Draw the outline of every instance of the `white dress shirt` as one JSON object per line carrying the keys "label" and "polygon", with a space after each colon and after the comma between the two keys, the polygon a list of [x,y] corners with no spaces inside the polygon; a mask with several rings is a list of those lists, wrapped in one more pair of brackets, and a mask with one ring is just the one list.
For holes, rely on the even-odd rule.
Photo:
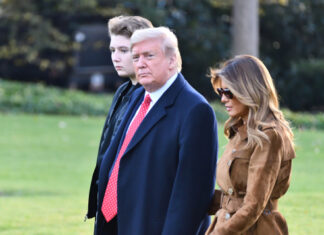
{"label": "white dress shirt", "polygon": [[[149,92],[145,91],[144,97],[148,94],[150,95],[151,101],[150,105],[145,116],[148,114],[148,113],[157,102],[162,96],[167,89],[173,84],[176,79],[178,75],[178,73],[175,74],[167,80],[167,81],[162,87],[157,90],[153,92]],[[140,107],[139,105],[139,107],[132,119],[128,127],[129,129],[129,127],[133,121],[139,111]]]}

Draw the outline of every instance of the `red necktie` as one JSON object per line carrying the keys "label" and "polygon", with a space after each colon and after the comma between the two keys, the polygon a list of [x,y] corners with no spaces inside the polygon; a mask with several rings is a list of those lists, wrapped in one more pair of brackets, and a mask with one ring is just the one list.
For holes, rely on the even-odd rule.
{"label": "red necktie", "polygon": [[150,105],[151,99],[149,95],[146,95],[144,100],[141,105],[139,111],[135,117],[128,130],[125,137],[114,166],[109,179],[104,196],[102,205],[101,210],[107,222],[108,222],[117,215],[117,185],[119,166],[120,160],[140,124],[144,118]]}

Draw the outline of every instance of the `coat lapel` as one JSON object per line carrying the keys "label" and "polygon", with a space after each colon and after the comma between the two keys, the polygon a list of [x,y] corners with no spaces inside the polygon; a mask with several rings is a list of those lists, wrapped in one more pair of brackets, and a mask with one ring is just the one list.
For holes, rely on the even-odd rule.
{"label": "coat lapel", "polygon": [[167,108],[173,105],[175,101],[177,96],[186,83],[186,82],[182,75],[181,76],[180,72],[177,78],[167,91],[162,95],[158,101],[149,112],[145,117],[135,133],[124,154],[124,155],[137,145],[144,137],[161,119],[167,115]]}

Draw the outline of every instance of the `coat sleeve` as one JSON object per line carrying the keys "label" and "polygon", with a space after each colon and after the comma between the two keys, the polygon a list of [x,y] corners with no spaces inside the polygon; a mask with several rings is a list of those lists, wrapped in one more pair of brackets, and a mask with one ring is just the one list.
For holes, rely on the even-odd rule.
{"label": "coat sleeve", "polygon": [[[173,186],[162,234],[165,235],[196,234],[203,221],[208,220],[207,211],[213,195],[215,182],[215,176],[217,157],[217,131],[215,115],[211,107],[206,103],[201,103],[193,108],[184,119],[179,136],[179,148],[178,165],[175,180]],[[207,229],[208,224],[204,225]]]}
{"label": "coat sleeve", "polygon": [[212,200],[208,209],[208,214],[211,215],[215,215],[215,214],[220,208],[222,194],[221,190],[216,189],[213,196]]}
{"label": "coat sleeve", "polygon": [[[121,93],[125,88],[127,86],[127,82],[123,84],[117,89],[117,90],[114,96],[107,115],[103,128],[100,139],[98,152],[96,165],[92,176],[89,193],[88,202],[88,210],[86,216],[86,218],[92,218],[96,216],[97,208],[97,197],[98,189],[97,182],[99,175],[99,170],[102,159],[104,153],[101,153],[100,149],[101,150],[104,139],[104,135],[105,131],[108,127],[108,122],[113,111],[113,107],[116,103]],[[106,143],[108,147],[110,143]]]}
{"label": "coat sleeve", "polygon": [[269,141],[263,141],[263,147],[256,147],[251,156],[248,171],[247,188],[242,207],[236,211],[236,213],[228,220],[216,226],[213,235],[230,235],[241,234],[249,229],[257,220],[265,208],[272,192],[274,186],[280,169],[281,161],[281,151],[282,142],[280,136],[276,133],[274,129],[269,129],[264,132],[269,137]]}

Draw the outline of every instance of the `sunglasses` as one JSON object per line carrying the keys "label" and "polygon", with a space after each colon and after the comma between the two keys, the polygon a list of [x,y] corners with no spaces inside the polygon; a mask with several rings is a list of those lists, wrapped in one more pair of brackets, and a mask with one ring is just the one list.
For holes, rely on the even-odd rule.
{"label": "sunglasses", "polygon": [[217,88],[217,91],[221,99],[223,94],[224,95],[229,99],[233,99],[233,95],[231,91],[227,88],[223,89],[224,88]]}

